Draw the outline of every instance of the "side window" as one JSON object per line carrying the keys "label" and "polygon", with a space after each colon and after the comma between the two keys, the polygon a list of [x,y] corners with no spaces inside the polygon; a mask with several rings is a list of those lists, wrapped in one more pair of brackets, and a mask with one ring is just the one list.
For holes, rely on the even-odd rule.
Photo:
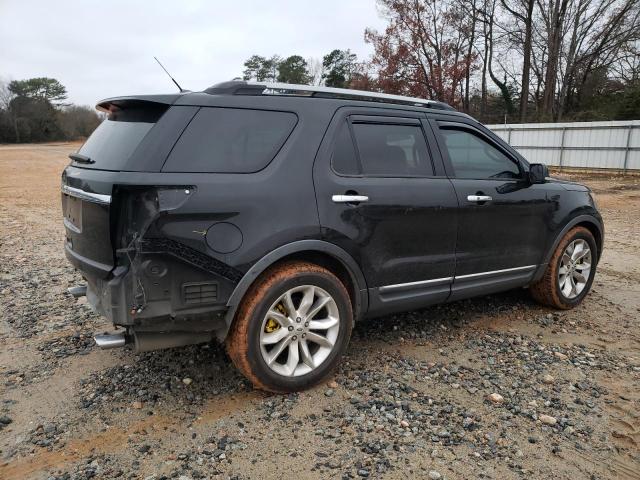
{"label": "side window", "polygon": [[331,161],[333,169],[338,173],[348,175],[358,175],[361,173],[353,140],[349,130],[349,125],[346,120],[342,123],[334,144]]}
{"label": "side window", "polygon": [[354,123],[353,128],[362,168],[362,173],[366,175],[379,176],[432,176],[434,172],[422,128],[418,125],[379,124],[363,123]]}
{"label": "side window", "polygon": [[456,178],[471,179],[506,178],[520,178],[520,172],[517,164],[499,150],[481,138],[468,131],[460,129],[441,127],[440,132],[444,139],[449,156]]}
{"label": "side window", "polygon": [[292,131],[297,121],[297,117],[294,113],[243,109],[202,107],[198,112],[176,144],[164,165],[163,171],[170,172],[235,173],[248,173],[261,170],[273,159]]}

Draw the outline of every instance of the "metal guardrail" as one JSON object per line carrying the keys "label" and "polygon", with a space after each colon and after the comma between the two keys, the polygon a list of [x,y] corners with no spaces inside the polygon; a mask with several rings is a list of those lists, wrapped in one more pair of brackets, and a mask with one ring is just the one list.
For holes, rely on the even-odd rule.
{"label": "metal guardrail", "polygon": [[[631,168],[629,164],[631,153],[640,152],[640,146],[634,146],[631,139],[640,140],[640,133],[634,133],[640,130],[640,122],[632,121],[630,122],[596,122],[552,125],[548,124],[536,124],[488,125],[489,128],[526,156],[526,152],[537,151],[559,151],[559,160],[557,165],[550,164],[557,167],[596,168],[612,168],[606,167],[573,165],[566,162],[566,152],[573,151],[614,152],[624,152],[619,165],[615,168],[626,171],[630,169],[636,170],[640,169],[640,164]],[[604,130],[626,130],[624,144],[611,144],[587,146],[583,145],[566,145],[567,132],[578,131],[602,131]],[[549,132],[561,132],[559,145],[537,145],[530,140],[524,144],[511,144],[512,132],[535,132],[539,135],[544,135]],[[546,140],[550,139],[548,134]]]}

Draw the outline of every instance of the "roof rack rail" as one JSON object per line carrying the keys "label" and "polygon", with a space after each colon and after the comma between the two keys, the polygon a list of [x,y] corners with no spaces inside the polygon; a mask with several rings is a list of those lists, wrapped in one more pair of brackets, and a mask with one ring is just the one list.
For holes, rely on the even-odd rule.
{"label": "roof rack rail", "polygon": [[219,83],[203,91],[208,94],[247,95],[266,95],[295,96],[321,98],[334,98],[389,103],[433,108],[443,110],[455,110],[454,108],[442,102],[413,97],[358,90],[328,87],[281,83],[233,81]]}

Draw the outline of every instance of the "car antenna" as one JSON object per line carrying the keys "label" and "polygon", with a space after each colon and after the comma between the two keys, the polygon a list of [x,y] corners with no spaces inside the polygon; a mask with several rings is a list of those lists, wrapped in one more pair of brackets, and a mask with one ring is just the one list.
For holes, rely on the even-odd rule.
{"label": "car antenna", "polygon": [[153,57],[156,61],[169,77],[178,88],[181,93],[184,92],[186,92],[171,75],[158,59],[155,56]]}

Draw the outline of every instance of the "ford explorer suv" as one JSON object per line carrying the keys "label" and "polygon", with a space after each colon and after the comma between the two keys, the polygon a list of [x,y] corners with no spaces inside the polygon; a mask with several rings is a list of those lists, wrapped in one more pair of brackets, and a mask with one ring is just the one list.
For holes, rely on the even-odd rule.
{"label": "ford explorer suv", "polygon": [[61,176],[66,256],[87,282],[71,293],[86,295],[91,306],[116,326],[115,332],[95,336],[99,346],[109,348],[130,344],[137,352],[220,340],[235,365],[258,388],[280,392],[303,390],[327,377],[347,348],[354,321],[526,286],[537,301],[559,310],[579,305],[591,288],[603,244],[603,222],[588,187],[550,178],[544,164],[531,164],[504,141],[471,117],[437,101],[360,91],[307,86],[233,81],[215,85],[202,92],[110,98],[96,106],[108,116],[75,154]]}

